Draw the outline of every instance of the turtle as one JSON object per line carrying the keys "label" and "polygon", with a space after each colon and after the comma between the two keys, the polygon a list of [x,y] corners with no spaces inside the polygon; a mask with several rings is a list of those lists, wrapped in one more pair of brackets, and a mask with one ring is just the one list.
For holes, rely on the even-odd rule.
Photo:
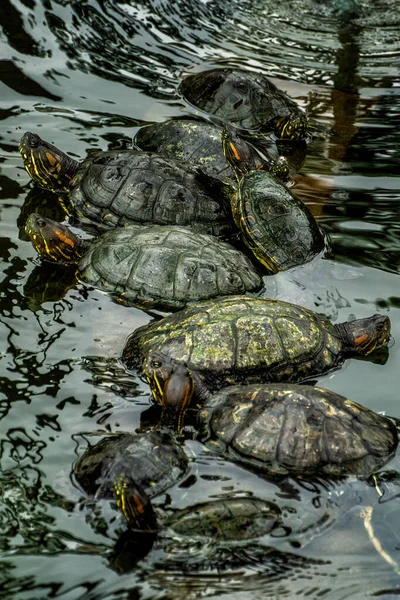
{"label": "turtle", "polygon": [[230,194],[232,214],[236,225],[240,231],[243,242],[247,245],[259,262],[264,265],[269,273],[276,273],[310,261],[327,248],[326,238],[307,206],[276,178],[272,172],[254,168],[254,163],[249,155],[248,145],[233,127],[225,127],[222,134],[222,144],[225,157],[236,173],[238,181],[236,191]]}
{"label": "turtle", "polygon": [[213,115],[225,123],[231,123],[246,129],[255,129],[264,134],[274,133],[277,138],[286,138],[292,140],[304,139],[308,132],[308,119],[306,113],[284,92],[276,87],[264,74],[235,68],[218,68],[192,74],[183,79],[178,90],[185,100],[196,108]]}
{"label": "turtle", "polygon": [[229,201],[225,196],[225,188],[220,181],[182,163],[157,154],[133,150],[102,152],[79,163],[33,133],[27,132],[22,136],[19,147],[27,172],[38,185],[50,191],[69,192],[69,200],[75,214],[81,220],[111,229],[131,222],[164,225],[184,225],[201,232],[217,235],[230,234],[233,228]]}
{"label": "turtle", "polygon": [[[235,174],[226,159],[221,147],[221,140],[222,126],[201,120],[186,118],[171,119],[164,122],[148,125],[139,129],[134,139],[134,143],[140,150],[157,152],[170,158],[182,161],[198,167],[204,172],[225,182],[229,182],[234,178]],[[274,173],[276,177],[285,182],[289,179],[289,169],[287,163],[281,159],[275,160],[264,150],[263,158],[248,144],[254,168],[260,168]]]}
{"label": "turtle", "polygon": [[164,492],[188,473],[189,460],[181,445],[176,442],[175,436],[166,430],[141,433],[123,433],[106,437],[96,444],[89,447],[73,466],[73,478],[75,483],[87,496],[96,500],[112,500],[116,502],[129,527],[136,530],[153,532],[157,530],[157,520],[150,499]]}
{"label": "turtle", "polygon": [[[240,296],[218,298],[195,304],[181,311],[138,328],[128,337],[122,352],[121,361],[127,370],[133,370],[142,374],[149,384],[155,400],[163,405],[171,414],[176,413],[180,422],[192,398],[200,402],[207,398],[211,392],[233,384],[264,382],[299,382],[341,366],[346,357],[367,355],[388,342],[390,335],[390,319],[386,315],[376,314],[370,317],[334,324],[325,316],[304,307],[274,299]],[[186,376],[180,376],[183,368]]]}
{"label": "turtle", "polygon": [[396,425],[392,420],[328,390],[304,384],[275,383],[261,385],[257,384],[227,387],[212,395],[199,412],[198,416],[200,440],[233,459],[251,466],[259,471],[276,474],[321,475],[339,476],[352,474],[359,475],[369,475],[382,466],[393,456],[398,444],[398,434]]}
{"label": "turtle", "polygon": [[185,227],[130,224],[122,228],[107,231],[93,240],[83,240],[73,233],[68,226],[33,213],[28,218],[25,229],[36,251],[46,259],[65,264],[77,263],[76,277],[83,283],[97,287],[115,296],[126,304],[142,303],[169,309],[180,309],[190,302],[222,295],[236,294],[243,292],[259,292],[263,287],[263,279],[247,257],[231,245],[213,236],[192,231]]}

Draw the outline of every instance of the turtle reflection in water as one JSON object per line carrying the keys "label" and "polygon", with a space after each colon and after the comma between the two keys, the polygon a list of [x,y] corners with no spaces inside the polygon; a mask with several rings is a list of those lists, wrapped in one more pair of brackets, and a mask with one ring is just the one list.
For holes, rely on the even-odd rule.
{"label": "turtle reflection in water", "polygon": [[[387,316],[378,314],[370,317],[349,322],[334,324],[325,316],[296,305],[273,299],[232,296],[194,305],[159,321],[152,322],[139,328],[129,336],[122,354],[122,362],[128,369],[135,370],[144,375],[151,387],[155,400],[167,407],[173,407],[180,419],[193,398],[201,403],[214,391],[233,384],[288,381],[298,382],[342,365],[346,357],[367,355],[388,342],[390,335],[390,321]],[[185,369],[186,377],[180,378],[179,368]]]}
{"label": "turtle reflection in water", "polygon": [[148,306],[164,309],[178,309],[184,307],[188,302],[211,298],[220,295],[235,294],[248,291],[259,292],[263,286],[262,278],[248,258],[232,246],[212,236],[191,231],[183,226],[128,225],[123,228],[109,231],[92,241],[81,239],[66,226],[33,213],[28,218],[25,229],[35,249],[44,259],[63,264],[77,263],[76,277],[84,283],[95,286],[115,296],[126,304],[144,303]]}
{"label": "turtle reflection in water", "polygon": [[201,232],[219,235],[232,233],[229,202],[225,197],[223,184],[218,180],[179,162],[156,154],[132,150],[100,152],[94,157],[79,163],[33,133],[27,132],[22,138],[19,145],[25,168],[32,179],[40,186],[51,191],[68,192],[70,203],[79,219],[113,228],[130,223],[149,223],[163,225],[184,225]]}

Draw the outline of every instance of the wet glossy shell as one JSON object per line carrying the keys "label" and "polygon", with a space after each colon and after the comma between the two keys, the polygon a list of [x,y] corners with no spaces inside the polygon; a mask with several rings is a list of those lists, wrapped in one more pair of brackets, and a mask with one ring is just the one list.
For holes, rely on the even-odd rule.
{"label": "wet glossy shell", "polygon": [[177,445],[169,435],[156,432],[147,432],[142,434],[124,434],[105,438],[101,441],[88,449],[77,462],[74,467],[74,477],[81,488],[90,496],[96,495],[96,499],[113,497],[112,488],[114,482],[121,473],[131,476],[134,481],[142,486],[149,497],[153,497],[169,488],[186,473],[188,466],[188,459],[181,446]]}
{"label": "wet glossy shell", "polygon": [[232,211],[236,224],[242,233],[243,239],[259,261],[263,264],[273,273],[291,268],[291,267],[309,262],[324,248],[324,238],[314,218],[306,205],[270,174],[264,171],[252,171],[244,176],[240,182],[238,191],[232,198]]}
{"label": "wet glossy shell", "polygon": [[180,119],[158,123],[139,129],[133,142],[142,150],[157,152],[169,158],[181,161],[192,167],[200,167],[205,173],[224,181],[235,175],[226,161],[222,150],[221,139],[221,128],[215,125],[190,119]]}
{"label": "wet glossy shell", "polygon": [[217,296],[241,293],[248,291],[259,291],[263,285],[262,279],[246,256],[228,244],[212,236],[195,232],[185,227],[161,226],[130,226],[106,232],[93,244],[78,265],[78,277],[84,282],[123,296],[124,301],[129,302],[152,300],[166,307],[181,308],[189,301],[197,301]]}
{"label": "wet glossy shell", "polygon": [[165,524],[170,526],[175,532],[182,535],[207,537],[216,540],[232,540],[249,539],[268,534],[280,525],[281,510],[275,504],[255,498],[227,498],[190,507],[174,514]]}
{"label": "wet glossy shell", "polygon": [[395,451],[398,441],[396,428],[392,421],[339,395],[327,390],[301,385],[274,384],[263,386],[254,385],[226,388],[214,396],[201,411],[199,418],[204,425],[204,439],[208,439],[212,448],[218,448],[238,459],[268,471],[279,473],[296,473],[303,474],[319,472],[336,475],[343,474],[367,474],[382,466]]}
{"label": "wet glossy shell", "polygon": [[116,227],[135,222],[164,225],[185,225],[202,232],[217,234],[229,232],[232,228],[230,215],[223,205],[223,199],[220,182],[205,175],[201,176],[193,169],[176,161],[149,153],[130,151],[101,153],[95,158],[83,163],[72,183],[70,199],[80,218],[111,227]]}
{"label": "wet glossy shell", "polygon": [[302,113],[301,109],[284,92],[280,90],[262,74],[238,69],[225,68],[206,71],[191,75],[184,79],[179,90],[186,100],[197,108],[214,115],[226,122],[230,122],[246,128],[252,128],[262,124],[270,124],[271,131],[278,119],[289,115]]}
{"label": "wet glossy shell", "polygon": [[334,325],[323,316],[302,307],[276,300],[260,298],[238,297],[220,298],[213,301],[201,303],[138,329],[129,337],[123,352],[122,359],[130,369],[141,369],[147,377],[152,375],[152,368],[145,360],[151,351],[156,350],[178,361],[184,361],[205,380],[210,389],[233,383],[288,380],[295,381],[318,373],[322,373],[342,362],[342,343]]}

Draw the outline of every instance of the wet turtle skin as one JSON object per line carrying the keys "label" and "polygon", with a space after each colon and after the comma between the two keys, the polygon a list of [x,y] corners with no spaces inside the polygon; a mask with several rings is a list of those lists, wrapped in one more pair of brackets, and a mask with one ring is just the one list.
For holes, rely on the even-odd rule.
{"label": "wet turtle skin", "polygon": [[149,301],[166,308],[180,309],[188,302],[249,291],[257,292],[263,288],[263,280],[247,257],[232,246],[212,236],[195,232],[185,227],[163,226],[141,226],[131,225],[120,229],[107,232],[94,242],[78,264],[78,278],[85,283],[95,286],[123,297],[124,302],[130,304],[140,301]]}
{"label": "wet turtle skin", "polygon": [[[230,68],[222,68],[196,73],[185,78],[181,84],[179,90],[182,95],[189,103],[203,111],[214,115],[224,122],[230,122],[238,126],[250,129],[262,126],[263,133],[272,132],[280,120],[291,115],[299,117],[302,122],[305,118],[304,113],[295,102],[279,89],[262,74],[250,71]],[[304,137],[307,132],[303,124],[300,131],[295,135],[296,139]],[[289,130],[284,137],[291,137]]]}
{"label": "wet turtle skin", "polygon": [[184,451],[167,432],[157,432],[153,431],[141,434],[132,434],[126,433],[105,438],[93,446],[89,447],[74,465],[74,478],[78,484],[88,496],[98,499],[115,499],[114,485],[120,475],[125,475],[141,486],[146,494],[151,498],[165,491],[185,475],[188,469],[188,459]]}
{"label": "wet turtle skin", "polygon": [[237,296],[196,304],[180,312],[139,328],[129,336],[122,354],[122,361],[128,368],[140,371],[151,382],[159,361],[158,356],[154,365],[152,355],[164,355],[180,363],[186,363],[191,374],[199,377],[210,390],[237,383],[252,383],[256,381],[297,381],[342,365],[343,359],[343,343],[336,326],[323,316],[300,306],[272,299]]}
{"label": "wet turtle skin", "polygon": [[139,129],[134,139],[135,144],[140,150],[156,152],[173,159],[181,161],[193,167],[198,167],[207,174],[224,181],[234,177],[234,173],[226,161],[221,146],[221,128],[212,124],[191,119],[175,119],[160,123],[156,123]]}
{"label": "wet turtle skin", "polygon": [[235,459],[270,473],[287,474],[320,474],[337,475],[354,474],[361,475],[370,474],[385,464],[395,452],[398,442],[397,428],[391,420],[333,392],[305,385],[270,384],[262,386],[256,385],[227,387],[213,396],[200,411],[199,418],[202,430],[200,437],[212,447]]}
{"label": "wet turtle skin", "polygon": [[80,218],[110,227],[118,227],[134,222],[157,224],[186,225],[198,231],[218,235],[232,232],[232,227],[228,203],[224,199],[220,182],[176,161],[155,154],[133,151],[103,152],[82,164],[71,181],[70,200]]}
{"label": "wet turtle skin", "polygon": [[235,222],[242,234],[242,239],[261,263],[273,274],[308,262],[323,250],[325,246],[324,236],[307,206],[284,186],[270,173],[263,171],[250,171],[239,182],[237,192],[232,196],[231,205]]}

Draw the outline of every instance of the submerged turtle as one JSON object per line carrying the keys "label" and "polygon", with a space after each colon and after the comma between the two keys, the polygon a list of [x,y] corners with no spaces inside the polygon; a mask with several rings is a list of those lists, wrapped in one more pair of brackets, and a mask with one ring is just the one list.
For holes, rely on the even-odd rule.
{"label": "submerged turtle", "polygon": [[190,302],[222,295],[235,294],[247,291],[259,291],[263,286],[262,278],[245,255],[228,244],[210,235],[194,232],[187,228],[178,226],[128,225],[123,228],[109,231],[92,241],[80,239],[66,226],[33,213],[27,220],[26,231],[37,252],[46,259],[65,264],[77,263],[76,277],[85,284],[92,285],[115,295],[128,304],[143,302],[168,308],[181,308]]}
{"label": "submerged turtle", "polygon": [[[306,385],[284,384],[270,384],[262,386],[254,385],[227,387],[211,397],[200,411],[199,418],[203,431],[200,437],[210,445],[235,459],[271,473],[316,474],[342,475],[347,474],[370,474],[387,462],[396,450],[398,439],[396,425],[389,419],[330,391]],[[184,374],[180,373],[184,385]]]}
{"label": "submerged turtle", "polygon": [[186,225],[196,230],[217,235],[232,232],[229,204],[220,181],[181,163],[156,154],[129,150],[122,151],[100,152],[94,157],[79,163],[36,135],[28,132],[21,139],[19,147],[27,172],[38,185],[49,190],[69,192],[69,200],[79,218],[110,227],[115,227],[134,222],[158,224]]}
{"label": "submerged turtle", "polygon": [[[204,172],[223,181],[227,182],[234,177],[234,173],[224,155],[221,145],[222,127],[203,121],[185,118],[187,119],[172,119],[165,122],[153,124],[140,128],[135,137],[134,142],[141,150],[157,152],[170,158],[182,161],[191,165],[200,167]],[[273,172],[280,179],[287,181],[289,173],[287,165],[284,161],[273,161],[268,155],[263,158],[248,145],[254,167]]]}
{"label": "submerged turtle", "polygon": [[227,160],[235,171],[238,179],[237,191],[231,194],[231,208],[236,225],[241,232],[243,240],[260,262],[272,273],[285,270],[297,265],[307,263],[325,248],[324,236],[306,205],[277,180],[273,173],[254,168],[252,159],[248,151],[248,146],[232,127],[226,127],[223,132],[222,139],[223,150]]}
{"label": "submerged turtle", "polygon": [[[256,381],[271,382],[289,381],[296,382],[325,372],[341,365],[346,357],[368,354],[388,341],[390,334],[390,321],[387,316],[379,315],[334,325],[327,317],[297,305],[272,299],[237,296],[200,303],[156,322],[152,322],[139,328],[129,336],[123,351],[121,360],[126,367],[141,372],[150,384],[155,400],[166,406],[174,405],[181,418],[193,395],[203,399],[209,395],[209,391],[233,384],[251,383]],[[183,386],[175,384],[174,372],[180,368],[187,368],[188,375]]]}
{"label": "submerged turtle", "polygon": [[264,134],[274,132],[277,137],[295,140],[304,138],[308,131],[308,120],[306,115],[303,111],[287,94],[280,90],[262,74],[254,72],[231,68],[221,68],[196,73],[185,78],[180,86],[179,91],[190,104],[201,110],[214,115],[224,122],[230,122],[238,126],[248,129],[257,129]]}

